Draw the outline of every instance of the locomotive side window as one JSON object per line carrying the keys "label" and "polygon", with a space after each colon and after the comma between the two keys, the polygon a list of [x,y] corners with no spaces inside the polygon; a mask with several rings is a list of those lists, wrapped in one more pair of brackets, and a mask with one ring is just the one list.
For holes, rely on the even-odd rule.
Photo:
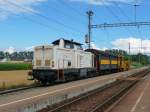
{"label": "locomotive side window", "polygon": [[68,61],[68,65],[70,68],[71,64],[71,61]]}

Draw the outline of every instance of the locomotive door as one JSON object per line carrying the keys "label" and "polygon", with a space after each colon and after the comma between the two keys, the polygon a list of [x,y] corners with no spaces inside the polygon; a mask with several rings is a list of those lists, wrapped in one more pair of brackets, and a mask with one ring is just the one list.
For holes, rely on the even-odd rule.
{"label": "locomotive door", "polygon": [[100,59],[99,55],[95,55],[94,57],[95,57],[94,61],[95,59],[95,62],[97,73],[100,73],[100,61],[99,57]]}
{"label": "locomotive door", "polygon": [[64,60],[63,59],[59,59],[58,62],[58,67],[57,80],[60,81],[64,81]]}

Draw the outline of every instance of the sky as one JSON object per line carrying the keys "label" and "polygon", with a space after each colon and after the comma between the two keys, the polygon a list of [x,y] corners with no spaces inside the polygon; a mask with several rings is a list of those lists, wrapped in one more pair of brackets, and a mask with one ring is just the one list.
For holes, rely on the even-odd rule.
{"label": "sky", "polygon": [[[35,46],[42,45],[46,45],[50,44],[55,40],[61,38],[72,39],[79,42],[84,43],[84,38],[88,31],[87,27],[88,25],[88,21],[86,12],[91,9],[94,13],[92,19],[92,23],[93,25],[97,24],[110,23],[131,22],[135,22],[135,17],[134,8],[133,4],[138,4],[137,10],[137,14],[136,21],[150,21],[150,17],[149,13],[150,7],[150,0],[0,0],[0,50],[7,51],[11,53],[15,51],[30,50]],[[128,50],[129,41],[131,45],[131,52],[134,53],[142,52],[143,53],[150,53],[150,26],[141,26],[139,27],[130,27],[112,28],[92,29],[92,47],[99,49],[121,49]],[[141,46],[146,49],[138,49]]]}

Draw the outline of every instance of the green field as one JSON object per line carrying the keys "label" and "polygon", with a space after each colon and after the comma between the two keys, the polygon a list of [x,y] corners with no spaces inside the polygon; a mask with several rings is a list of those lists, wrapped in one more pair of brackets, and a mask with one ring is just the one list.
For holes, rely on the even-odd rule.
{"label": "green field", "polygon": [[131,67],[132,65],[134,69],[135,68],[139,68],[145,66],[139,63],[132,63]]}
{"label": "green field", "polygon": [[0,63],[0,71],[14,70],[28,70],[32,68],[32,64],[28,63]]}

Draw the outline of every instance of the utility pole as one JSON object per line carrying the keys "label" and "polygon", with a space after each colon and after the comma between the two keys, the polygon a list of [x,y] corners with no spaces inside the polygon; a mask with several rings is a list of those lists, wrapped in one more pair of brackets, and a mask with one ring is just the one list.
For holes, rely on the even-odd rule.
{"label": "utility pole", "polygon": [[129,61],[131,64],[131,45],[129,41]]}
{"label": "utility pole", "polygon": [[131,52],[131,46],[129,41],[129,56]]}
{"label": "utility pole", "polygon": [[140,47],[139,51],[139,63],[141,63],[141,60],[142,56],[140,56],[141,53],[142,55],[142,47],[143,49],[142,44],[142,38],[140,41],[140,45],[139,49]]}
{"label": "utility pole", "polygon": [[92,10],[91,10],[87,12],[88,18],[88,42],[89,46],[88,46],[90,50],[91,46],[91,37],[92,27],[91,23],[92,25],[92,18],[93,14],[94,14]]}
{"label": "utility pole", "polygon": [[137,7],[141,5],[135,4],[134,5],[134,20],[136,23],[137,19]]}
{"label": "utility pole", "polygon": [[139,5],[137,4],[137,0],[135,0],[135,4],[133,5],[134,7],[134,19],[135,23],[137,20],[137,7],[141,5]]}

